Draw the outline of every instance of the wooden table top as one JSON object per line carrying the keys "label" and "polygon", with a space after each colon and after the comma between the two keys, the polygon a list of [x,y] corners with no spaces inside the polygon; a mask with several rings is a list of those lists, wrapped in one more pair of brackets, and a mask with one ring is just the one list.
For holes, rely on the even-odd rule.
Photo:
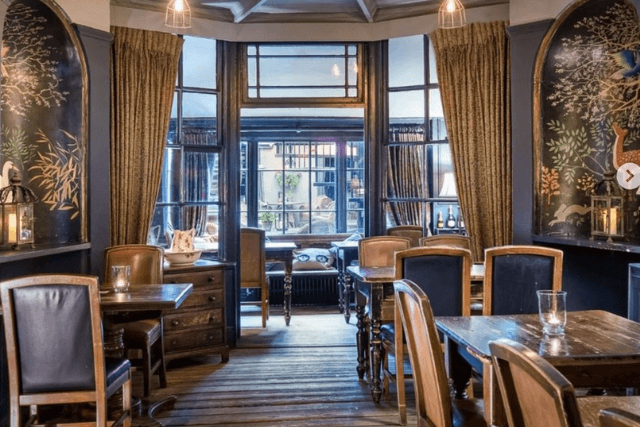
{"label": "wooden table top", "polygon": [[577,399],[583,427],[600,427],[598,417],[599,411],[603,409],[614,408],[621,409],[636,414],[640,414],[640,396],[591,396]]}
{"label": "wooden table top", "polygon": [[[347,270],[351,276],[365,283],[378,283],[382,282],[387,283],[395,280],[395,267],[371,267],[349,266],[348,265]],[[484,264],[473,264],[471,268],[471,281],[484,279]]]}
{"label": "wooden table top", "polygon": [[544,337],[538,314],[458,317],[436,317],[438,329],[472,351],[482,356],[490,356],[488,342],[502,338],[507,338],[520,343],[535,351],[556,366],[562,366],[564,359],[569,363],[578,359],[585,361],[592,359],[612,358],[640,359],[640,324],[608,312],[598,310],[568,312],[564,337]]}
{"label": "wooden table top", "polygon": [[190,283],[177,284],[139,285],[130,287],[128,292],[124,293],[116,293],[112,291],[100,290],[100,305],[102,310],[111,312],[150,311],[160,311],[174,309],[178,308],[192,291],[194,286]]}

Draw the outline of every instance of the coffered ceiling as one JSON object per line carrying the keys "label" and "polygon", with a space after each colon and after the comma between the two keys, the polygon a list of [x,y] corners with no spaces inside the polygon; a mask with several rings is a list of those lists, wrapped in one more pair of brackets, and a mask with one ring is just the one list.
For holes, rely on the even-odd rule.
{"label": "coffered ceiling", "polygon": [[[192,16],[218,21],[240,23],[343,22],[376,22],[437,13],[441,0],[186,0],[192,9]],[[111,0],[111,5],[164,12],[169,0]],[[470,8],[508,3],[509,0],[462,0],[465,7]]]}

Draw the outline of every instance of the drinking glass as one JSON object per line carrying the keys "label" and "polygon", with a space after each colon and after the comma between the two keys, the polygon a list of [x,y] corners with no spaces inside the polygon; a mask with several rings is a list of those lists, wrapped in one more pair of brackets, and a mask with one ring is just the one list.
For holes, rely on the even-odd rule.
{"label": "drinking glass", "polygon": [[539,305],[539,310],[540,320],[543,327],[543,334],[551,336],[563,335],[564,333],[566,322],[566,291],[537,290]]}
{"label": "drinking glass", "polygon": [[127,292],[129,288],[130,282],[130,265],[115,265],[111,267],[111,274],[112,284],[114,291],[118,293],[123,292]]}

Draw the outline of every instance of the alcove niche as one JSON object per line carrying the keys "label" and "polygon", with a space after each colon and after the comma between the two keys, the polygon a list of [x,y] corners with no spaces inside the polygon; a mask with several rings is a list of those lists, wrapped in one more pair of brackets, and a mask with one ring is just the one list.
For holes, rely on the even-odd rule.
{"label": "alcove niche", "polygon": [[88,79],[86,62],[81,43],[67,16],[52,0],[15,0],[8,8],[4,21],[1,51],[1,73],[0,186],[7,186],[11,168],[17,169],[22,177],[22,184],[32,189],[39,199],[34,208],[34,238],[37,247],[49,247],[87,242],[87,139]]}
{"label": "alcove niche", "polygon": [[[535,175],[534,232],[537,236],[561,237],[585,241],[591,234],[591,196],[607,172],[614,173],[618,166],[634,159],[640,165],[640,68],[634,65],[640,61],[640,28],[635,6],[628,0],[578,0],[570,5],[554,23],[543,40],[536,61],[534,73],[534,171]],[[625,234],[627,245],[640,237],[639,191],[633,190],[625,193],[627,224]]]}

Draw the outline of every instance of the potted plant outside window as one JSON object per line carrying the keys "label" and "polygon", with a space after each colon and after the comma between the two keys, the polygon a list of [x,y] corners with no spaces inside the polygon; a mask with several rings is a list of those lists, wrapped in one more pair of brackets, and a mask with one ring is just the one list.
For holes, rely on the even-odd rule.
{"label": "potted plant outside window", "polygon": [[267,231],[271,230],[272,225],[274,220],[275,220],[275,214],[272,212],[261,212],[259,216],[259,219],[262,223],[263,229]]}

